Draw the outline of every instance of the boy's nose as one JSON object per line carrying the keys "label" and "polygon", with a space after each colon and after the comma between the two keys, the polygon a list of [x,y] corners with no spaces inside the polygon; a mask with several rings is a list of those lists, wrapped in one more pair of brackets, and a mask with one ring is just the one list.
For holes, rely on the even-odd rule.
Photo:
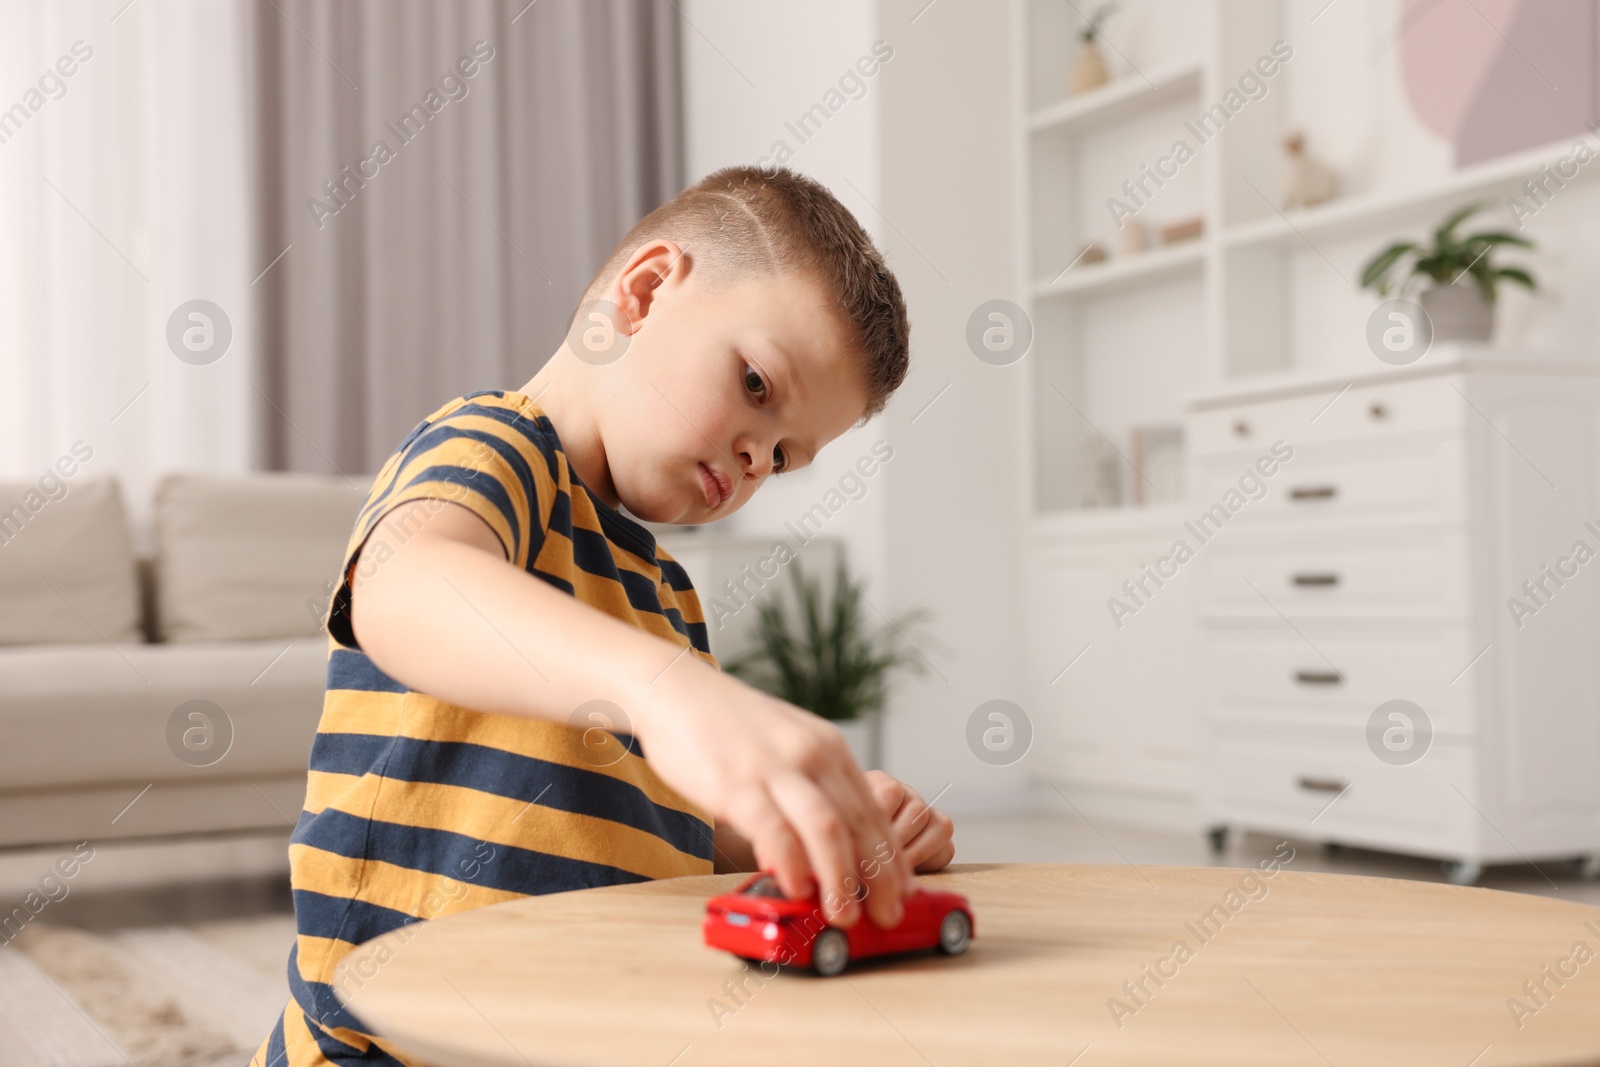
{"label": "boy's nose", "polygon": [[749,449],[739,451],[742,468],[760,480],[770,474],[774,465],[773,448],[769,447],[764,449],[757,445]]}

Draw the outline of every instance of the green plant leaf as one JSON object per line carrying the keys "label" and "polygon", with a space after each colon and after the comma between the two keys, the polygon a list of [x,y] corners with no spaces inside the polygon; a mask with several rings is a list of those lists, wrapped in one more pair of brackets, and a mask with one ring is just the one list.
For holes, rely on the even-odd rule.
{"label": "green plant leaf", "polygon": [[1384,280],[1385,276],[1395,265],[1402,255],[1416,250],[1418,246],[1411,242],[1397,242],[1385,249],[1370,260],[1363,269],[1360,282],[1360,288],[1382,287],[1387,284]]}
{"label": "green plant leaf", "polygon": [[1532,291],[1537,291],[1537,284],[1530,274],[1521,268],[1507,267],[1497,269],[1494,273],[1495,277],[1504,279],[1519,284]]}
{"label": "green plant leaf", "polygon": [[1474,202],[1458,209],[1444,220],[1435,231],[1434,236],[1435,244],[1442,247],[1455,244],[1454,229],[1469,216],[1483,209],[1485,205],[1480,202]]}
{"label": "green plant leaf", "polygon": [[868,627],[864,595],[841,564],[835,569],[830,593],[825,596],[819,580],[808,578],[797,560],[791,578],[794,611],[786,610],[779,598],[762,603],[758,609],[754,648],[724,665],[724,669],[789,702],[834,721],[854,720],[884,705],[889,675],[901,665],[921,671],[923,666],[899,630],[924,616],[920,609],[875,630]]}
{"label": "green plant leaf", "polygon": [[1466,237],[1463,243],[1469,245],[1511,245],[1531,249],[1535,247],[1532,241],[1517,235],[1501,231],[1485,231]]}

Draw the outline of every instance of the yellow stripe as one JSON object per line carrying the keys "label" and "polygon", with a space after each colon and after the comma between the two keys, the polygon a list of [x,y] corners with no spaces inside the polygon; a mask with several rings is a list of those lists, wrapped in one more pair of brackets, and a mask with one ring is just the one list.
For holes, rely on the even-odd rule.
{"label": "yellow stripe", "polygon": [[[611,820],[556,809],[457,786],[401,781],[370,774],[358,779],[338,775],[346,784],[333,809],[361,818],[460,834],[481,842],[529,850],[570,859],[609,865],[649,878],[673,877],[689,873],[709,873],[708,863],[649,832]],[[346,897],[354,891],[351,882],[359,884],[360,868],[343,868],[357,861],[322,853],[343,863],[324,882],[332,888],[316,890]],[[434,879],[442,876],[413,872],[416,876]],[[404,857],[390,855],[388,859],[403,863]]]}
{"label": "yellow stripe", "polygon": [[349,811],[349,803],[340,803],[342,798],[352,795],[364,781],[364,776],[313,770],[309,770],[306,798],[303,805],[303,811],[315,815],[331,806],[342,811]]}
{"label": "yellow stripe", "polygon": [[[418,693],[388,694],[339,691],[337,707],[330,692],[318,733],[347,732],[479,745],[522,756],[594,772],[638,787],[655,803],[711,822],[709,814],[661,781],[648,761],[629,751],[613,764],[597,765],[595,753],[585,748],[583,731],[567,724],[520,716],[479,712]],[[389,717],[397,700],[401,703],[402,714],[397,722]],[[618,724],[625,732],[632,733],[632,724]],[[674,631],[680,645],[684,639]],[[371,700],[371,708],[361,706]]]}
{"label": "yellow stripe", "polygon": [[332,689],[326,691],[323,711],[318,728],[319,733],[349,733],[393,735],[403,720],[406,693],[394,693],[365,690],[346,690]]}

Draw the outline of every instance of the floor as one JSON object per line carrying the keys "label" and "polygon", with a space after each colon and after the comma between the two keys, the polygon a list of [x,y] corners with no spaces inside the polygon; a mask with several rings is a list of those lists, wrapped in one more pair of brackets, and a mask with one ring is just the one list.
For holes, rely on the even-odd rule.
{"label": "floor", "polygon": [[[51,902],[11,943],[0,948],[0,1067],[220,1067],[244,1062],[271,1026],[288,995],[283,973],[294,932],[292,905],[281,866],[284,840],[270,835],[252,842],[231,840],[170,842],[142,847],[104,846],[64,899]],[[1272,854],[1279,840],[1255,834],[1235,836],[1219,856],[1202,835],[1132,828],[1056,814],[960,816],[957,820],[957,862],[1113,863],[1250,867]],[[1295,841],[1290,869],[1443,881],[1437,862]],[[1600,905],[1600,883],[1581,879],[1575,861],[1489,868],[1479,885]],[[0,853],[0,893],[20,901],[33,871],[47,869],[53,855]],[[214,869],[246,873],[225,880],[200,878],[209,861]],[[180,871],[187,881],[173,886],[169,873]]]}

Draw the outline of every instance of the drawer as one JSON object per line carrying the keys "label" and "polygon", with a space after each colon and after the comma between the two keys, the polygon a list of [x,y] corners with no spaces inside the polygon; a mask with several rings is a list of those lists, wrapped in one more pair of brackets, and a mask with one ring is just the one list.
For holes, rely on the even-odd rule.
{"label": "drawer", "polygon": [[1283,440],[1298,448],[1302,444],[1331,441],[1383,440],[1392,435],[1424,431],[1459,430],[1467,424],[1468,410],[1459,375],[1445,375],[1380,383],[1336,385],[1315,392],[1268,400],[1232,404],[1191,412],[1186,425],[1186,438],[1191,455],[1265,451],[1274,441]]}
{"label": "drawer", "polygon": [[1269,477],[1240,480],[1249,471],[1260,471],[1239,460],[1196,463],[1193,473],[1192,521],[1199,533],[1209,537],[1227,526],[1254,527],[1300,521],[1319,527],[1347,520],[1464,521],[1466,512],[1464,437],[1429,442],[1339,449],[1303,445]]}
{"label": "drawer", "polygon": [[1195,563],[1201,570],[1200,614],[1207,619],[1258,620],[1277,628],[1283,625],[1279,613],[1292,619],[1404,618],[1450,621],[1469,617],[1470,592],[1465,533],[1415,535],[1390,535],[1359,540],[1322,541],[1302,537],[1299,544],[1255,544],[1236,542],[1198,551]]}
{"label": "drawer", "polygon": [[1322,840],[1447,857],[1479,852],[1475,754],[1471,747],[1436,741],[1419,761],[1405,765],[1391,765],[1374,757],[1361,735],[1331,737],[1253,732],[1221,732],[1211,737],[1202,777],[1202,794],[1208,822]]}
{"label": "drawer", "polygon": [[1201,637],[1203,671],[1201,709],[1205,717],[1246,726],[1297,728],[1308,724],[1331,728],[1363,730],[1376,708],[1389,700],[1402,699],[1415,703],[1427,716],[1435,734],[1461,736],[1475,733],[1473,676],[1460,677],[1478,651],[1467,631],[1330,631],[1307,629],[1269,633],[1206,630]]}

